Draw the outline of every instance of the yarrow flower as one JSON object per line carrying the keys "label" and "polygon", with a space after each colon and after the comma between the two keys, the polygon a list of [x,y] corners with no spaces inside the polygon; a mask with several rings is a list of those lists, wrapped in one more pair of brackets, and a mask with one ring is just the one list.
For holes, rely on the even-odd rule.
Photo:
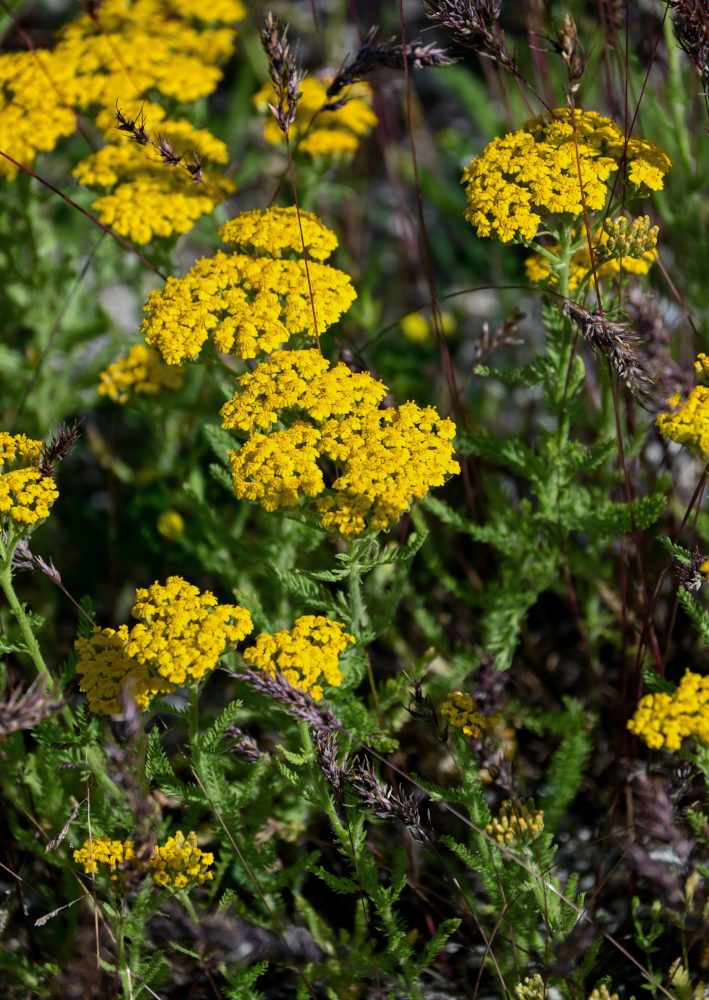
{"label": "yarrow flower", "polygon": [[[314,507],[325,527],[347,536],[388,528],[417,500],[461,469],[453,457],[454,424],[431,407],[421,408],[410,402],[396,408],[380,409],[379,404],[387,392],[386,386],[366,373],[352,373],[342,362],[333,368],[315,351],[278,351],[254,370],[237,379],[237,394],[221,409],[224,429],[251,432],[248,441],[237,451],[228,452],[235,496],[256,501],[268,510],[299,507],[303,497],[315,500]],[[328,487],[319,462],[324,459],[336,466],[339,473]],[[267,430],[280,421],[288,426],[265,434],[254,430],[256,426]]]}
{"label": "yarrow flower", "polygon": [[[334,100],[326,92],[331,79],[322,80],[307,76],[300,84],[300,92],[295,119],[289,130],[290,140],[297,139],[297,149],[314,157],[322,156],[351,155],[357,150],[361,138],[377,124],[377,118],[371,108],[371,89],[368,84],[361,82],[345,89]],[[264,136],[270,144],[278,145],[283,139],[283,135],[268,106],[276,101],[272,86],[265,86],[252,98],[258,108],[268,115],[264,127]]]}
{"label": "yarrow flower", "polygon": [[155,395],[164,389],[179,389],[183,381],[182,371],[163,363],[158,352],[142,344],[132,346],[126,355],[120,355],[99,376],[98,392],[121,404],[126,404],[132,395]]}
{"label": "yarrow flower", "polygon": [[186,837],[178,830],[174,837],[170,837],[164,845],[156,845],[147,866],[155,882],[160,886],[178,889],[184,889],[195,883],[200,884],[213,879],[213,873],[207,869],[214,863],[214,854],[202,851],[197,845],[196,835],[192,830]]}
{"label": "yarrow flower", "polygon": [[316,350],[276,351],[252,372],[244,374],[237,379],[238,392],[220,411],[223,429],[249,431],[255,426],[268,429],[279,421],[281,412],[296,409],[319,423],[335,416],[343,416],[360,406],[377,408],[387,393],[387,387],[367,373],[354,373],[342,362],[331,368],[330,363]]}
{"label": "yarrow flower", "polygon": [[[212,93],[222,76],[219,67],[233,52],[236,34],[232,27],[219,27],[219,22],[230,24],[243,18],[246,8],[237,0],[219,0],[206,6],[192,0],[103,0],[96,19],[84,13],[60,31],[55,48],[0,54],[0,148],[28,167],[38,152],[51,150],[61,138],[71,135],[78,128],[78,114],[92,107],[113,108],[117,100],[139,99],[150,90],[185,103]],[[0,157],[0,174],[12,179],[18,174],[15,165]]]}
{"label": "yarrow flower", "polygon": [[262,633],[257,636],[255,644],[244,651],[243,657],[246,662],[275,676],[278,671],[294,687],[306,692],[316,701],[323,697],[322,682],[339,688],[343,677],[338,664],[340,654],[345,650],[348,644],[355,642],[354,637],[345,632],[342,624],[322,616],[306,615],[297,619],[292,629],[280,631],[274,634]]}
{"label": "yarrow flower", "polygon": [[[294,224],[292,210],[272,209],[268,215],[267,232],[274,234],[273,242],[266,248],[254,231],[264,212],[246,213],[222,228],[219,233],[225,242],[244,240],[244,247],[255,248],[257,253],[218,253],[213,257],[200,259],[182,279],[169,278],[165,286],[151,293],[144,308],[147,314],[142,326],[148,344],[157,348],[168,364],[180,364],[183,360],[196,358],[210,334],[216,350],[248,359],[275,349],[294,336],[313,337],[316,332],[313,319],[313,305],[319,333],[338,320],[356,298],[349,276],[314,259],[310,261],[306,272],[299,229]],[[305,215],[304,233],[307,251],[322,260],[329,254],[334,237],[314,215]],[[291,250],[299,259],[287,259],[282,256],[285,250]],[[284,224],[280,233],[276,224],[280,218]]]}
{"label": "yarrow flower", "polygon": [[[699,384],[692,389],[687,398],[683,399],[680,392],[674,393],[667,401],[667,410],[656,417],[655,422],[662,436],[685,446],[698,453],[705,459],[709,457],[709,386]],[[709,358],[704,354],[699,354],[695,366],[695,375],[699,381],[709,381]]]}
{"label": "yarrow flower", "polygon": [[506,243],[516,239],[528,242],[533,240],[545,214],[579,217],[583,210],[579,180],[580,169],[586,208],[592,212],[604,209],[609,192],[608,179],[623,166],[627,182],[640,194],[662,189],[664,175],[672,164],[669,155],[655,143],[636,137],[626,138],[622,130],[609,119],[594,112],[575,111],[573,123],[569,109],[560,108],[525,122],[521,130],[493,140],[464,172],[462,180],[466,187],[467,208],[465,216],[476,228],[480,236],[490,236]]}
{"label": "yarrow flower", "polygon": [[[234,184],[227,178],[213,175],[207,171],[198,175],[205,183],[195,183],[184,157],[194,153],[215,163],[227,163],[227,146],[205,129],[196,129],[185,118],[166,122],[164,109],[151,101],[127,108],[127,121],[135,123],[135,116],[141,122],[160,127],[153,144],[165,151],[163,156],[151,145],[136,142],[131,134],[115,127],[115,112],[108,123],[105,111],[99,115],[98,122],[103,125],[108,144],[78,163],[73,172],[76,181],[88,187],[109,189],[91,205],[100,221],[139,243],[148,243],[154,236],[165,237],[188,231],[197,219],[213,210],[220,196],[234,191]],[[148,135],[141,123],[141,134]],[[173,151],[178,162],[172,162]]]}
{"label": "yarrow flower", "polygon": [[73,857],[75,862],[83,865],[85,874],[95,874],[105,868],[110,874],[111,882],[117,882],[127,863],[135,860],[135,842],[131,840],[121,841],[102,836],[86,840],[81,849],[73,851]]}
{"label": "yarrow flower", "polygon": [[471,695],[460,691],[455,691],[448,693],[441,708],[441,715],[447,720],[448,724],[460,730],[466,735],[472,737],[478,737],[492,726],[496,720],[488,717],[479,711]]}
{"label": "yarrow flower", "polygon": [[120,710],[120,695],[126,687],[140,709],[146,709],[154,696],[174,691],[179,685],[199,680],[216,666],[219,658],[228,646],[241,640],[253,630],[250,612],[237,605],[221,605],[209,590],[203,593],[180,577],[168,577],[165,584],[154,583],[151,587],[138,589],[131,613],[139,622],[129,630],[125,624],[117,630],[94,628],[90,636],[77,638],[75,646],[80,658],[75,670],[81,675],[80,690],[86,693],[89,709],[97,714],[114,714]]}
{"label": "yarrow flower", "polygon": [[498,843],[508,846],[523,845],[535,839],[544,829],[543,810],[537,810],[531,797],[527,802],[506,800],[501,804],[498,816],[486,825],[487,832],[494,836]]}
{"label": "yarrow flower", "polygon": [[685,738],[693,738],[709,745],[709,677],[699,675],[687,670],[675,691],[671,694],[663,692],[648,694],[641,699],[633,716],[628,723],[628,729],[643,739],[651,749],[679,750]]}
{"label": "yarrow flower", "polygon": [[84,865],[85,874],[95,874],[105,869],[110,874],[111,882],[116,883],[128,867],[150,874],[157,886],[181,889],[213,879],[213,875],[208,869],[215,861],[212,853],[202,851],[197,845],[196,835],[192,830],[186,837],[178,830],[174,837],[169,837],[165,844],[154,846],[151,857],[145,862],[137,858],[134,840],[119,841],[103,836],[86,840],[81,849],[73,851],[74,862]]}
{"label": "yarrow flower", "polygon": [[0,523],[7,527],[11,524],[22,533],[27,533],[49,516],[50,509],[59,494],[52,477],[39,469],[43,446],[41,441],[29,439],[24,435],[12,435],[6,432],[0,432]]}

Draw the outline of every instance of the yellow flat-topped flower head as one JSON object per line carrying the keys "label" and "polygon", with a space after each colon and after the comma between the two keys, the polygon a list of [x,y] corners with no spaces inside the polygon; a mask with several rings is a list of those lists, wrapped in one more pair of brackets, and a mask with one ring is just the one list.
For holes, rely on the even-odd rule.
{"label": "yellow flat-topped flower head", "polygon": [[152,101],[139,106],[130,102],[123,117],[133,124],[138,121],[152,141],[175,152],[179,162],[166,162],[151,143],[143,145],[136,143],[131,133],[117,129],[115,109],[111,112],[112,121],[105,110],[99,116],[99,122],[104,127],[108,144],[79,162],[72,173],[77,181],[85,186],[106,191],[91,206],[101,222],[138,243],[148,243],[155,235],[163,238],[188,231],[201,216],[212,211],[221,198],[235,189],[232,181],[205,169],[200,173],[205,183],[196,183],[188,167],[193,153],[210,163],[225,163],[228,157],[226,145],[205,129],[196,129],[185,119],[166,121],[164,109]]}
{"label": "yellow flat-topped flower head", "polygon": [[302,256],[304,245],[308,257],[321,262],[328,258],[338,245],[337,236],[323,224],[317,216],[309,212],[297,210],[294,206],[283,208],[275,208],[242,212],[219,229],[219,235],[223,242],[236,244],[244,250],[277,258],[294,254]]}
{"label": "yellow flat-topped flower head", "polygon": [[90,874],[94,875],[103,871],[109,873],[112,882],[117,882],[128,863],[136,861],[135,842],[132,840],[118,841],[105,836],[100,836],[85,841],[82,848],[74,851],[73,856],[75,863],[83,865],[85,874]]}
{"label": "yellow flat-topped flower head", "polygon": [[[467,208],[464,216],[476,227],[479,236],[490,236],[506,243],[515,240],[531,242],[546,215],[578,218],[584,211],[595,212],[604,209],[610,190],[609,181],[624,165],[626,181],[640,194],[662,188],[664,175],[672,164],[669,155],[654,143],[637,138],[626,139],[621,129],[609,119],[592,112],[575,111],[573,122],[569,109],[560,108],[527,121],[520,130],[492,141],[464,172],[462,180],[466,187]],[[582,203],[579,171],[585,197]]]}
{"label": "yellow flat-topped flower head", "polygon": [[198,846],[196,834],[192,830],[186,837],[178,830],[174,837],[170,837],[163,845],[156,845],[150,858],[147,863],[147,867],[157,885],[177,889],[186,889],[195,884],[202,884],[213,879],[213,873],[208,869],[214,864],[214,854],[202,851]]}
{"label": "yellow flat-topped flower head", "polygon": [[158,352],[141,343],[132,347],[126,355],[119,356],[99,376],[98,394],[106,396],[116,403],[125,404],[134,395],[155,395],[164,389],[177,389],[181,387],[183,380],[182,372],[173,366],[168,366],[163,363]]}
{"label": "yellow flat-topped flower head", "polygon": [[215,668],[221,656],[227,649],[250,633],[253,627],[250,612],[237,605],[221,605],[210,591],[203,592],[180,577],[172,576],[163,585],[157,582],[147,588],[138,588],[131,614],[138,622],[130,629],[124,624],[117,630],[95,628],[89,637],[77,639],[75,646],[80,658],[76,668],[81,677],[80,690],[86,693],[89,709],[97,714],[114,714],[120,710],[120,697],[125,688],[140,709],[146,709],[154,696],[174,691],[179,685],[198,681]]}
{"label": "yellow flat-topped flower head", "polygon": [[[249,359],[276,349],[293,337],[313,338],[339,319],[357,297],[347,274],[317,260],[310,259],[306,270],[299,230],[292,209],[271,209],[267,215],[265,236],[256,232],[261,213],[247,213],[243,224],[238,217],[221,229],[222,237],[227,242],[241,242],[250,252],[225,254],[219,250],[213,257],[197,261],[183,279],[169,277],[165,286],[151,293],[145,307],[146,317],[141,328],[148,344],[159,350],[168,365],[196,358],[210,336],[217,351]],[[304,230],[306,243],[322,261],[336,243],[329,231],[312,216],[305,215]],[[278,220],[284,221],[279,234]]]}
{"label": "yellow flat-topped flower head", "polygon": [[[233,25],[244,16],[244,6],[236,0],[217,0],[207,5],[191,0],[103,0],[96,20],[84,13],[59,31],[55,48],[0,54],[0,148],[25,166],[31,166],[37,153],[52,150],[59,140],[74,133],[79,125],[79,115],[91,108],[114,108],[117,101],[139,100],[150,91],[184,103],[209,95],[219,83],[222,63],[232,54],[237,36]],[[19,169],[6,158],[0,158],[0,175],[13,180]]]}
{"label": "yellow flat-topped flower head", "polygon": [[[363,82],[355,84],[333,98],[329,98],[326,91],[331,79],[319,80],[309,75],[300,84],[300,93],[295,118],[289,133],[290,139],[297,141],[297,149],[314,157],[352,156],[357,149],[361,140],[377,123],[377,118],[371,107],[371,90],[368,84]],[[276,145],[283,141],[283,135],[268,107],[269,103],[277,103],[271,86],[265,86],[254,97],[254,101],[266,116],[264,134],[269,143]],[[321,111],[324,105],[335,102],[343,104],[333,110]]]}
{"label": "yellow flat-topped flower head", "polygon": [[642,738],[651,749],[679,750],[684,739],[693,738],[709,746],[709,678],[687,670],[674,693],[659,692],[646,695],[641,699],[633,716],[628,723],[628,729]]}
{"label": "yellow flat-topped flower head", "polygon": [[[709,456],[709,387],[701,384],[696,386],[684,400],[680,392],[674,393],[667,401],[668,410],[657,415],[655,422],[662,436],[683,445],[696,452],[706,460]],[[700,354],[694,367],[699,378],[705,378],[706,356]]]}
{"label": "yellow flat-topped flower head", "polygon": [[26,535],[37,525],[49,516],[50,509],[59,494],[52,477],[39,468],[43,447],[42,441],[28,439],[24,434],[12,435],[6,432],[0,432],[0,525],[7,529],[11,523],[14,530]]}
{"label": "yellow flat-topped flower head", "polygon": [[488,717],[479,711],[473,698],[470,694],[459,691],[455,691],[447,694],[441,709],[441,714],[450,726],[461,730],[465,735],[476,738],[491,727],[496,720]]}
{"label": "yellow flat-topped flower head", "polygon": [[292,686],[308,693],[317,701],[323,697],[323,684],[339,687],[342,681],[342,674],[339,668],[339,657],[349,644],[355,642],[354,637],[345,632],[342,624],[322,616],[306,615],[297,619],[292,629],[280,631],[274,634],[262,633],[257,636],[255,645],[246,649],[243,655],[246,662],[273,675],[277,672],[282,673]]}
{"label": "yellow flat-topped flower head", "polygon": [[[332,367],[317,351],[279,351],[237,381],[237,393],[221,410],[224,428],[251,435],[239,450],[228,453],[235,493],[240,498],[255,500],[268,510],[302,507],[307,499],[316,499],[313,507],[325,527],[346,537],[390,527],[417,500],[461,470],[453,455],[454,424],[431,407],[421,408],[412,403],[380,410],[388,388],[367,373],[354,373],[342,363]],[[321,468],[322,460],[338,469],[338,474],[328,487]],[[283,429],[272,429],[277,423],[286,424]]]}

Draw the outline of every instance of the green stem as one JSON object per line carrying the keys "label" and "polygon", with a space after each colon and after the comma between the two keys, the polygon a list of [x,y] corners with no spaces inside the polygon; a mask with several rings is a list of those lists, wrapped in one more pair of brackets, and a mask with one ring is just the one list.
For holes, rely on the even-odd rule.
{"label": "green stem", "polygon": [[355,542],[350,553],[350,560],[348,575],[348,602],[350,614],[349,628],[356,639],[360,632],[362,613],[361,572],[359,557],[359,543]]}
{"label": "green stem", "polygon": [[189,740],[192,765],[199,776],[204,782],[204,777],[201,773],[201,755],[198,744],[197,739],[199,732],[199,692],[196,686],[190,686],[190,696],[188,720],[189,728]]}
{"label": "green stem", "polygon": [[9,540],[8,544],[3,553],[3,560],[0,564],[0,586],[5,596],[9,609],[16,620],[25,643],[26,649],[33,661],[39,674],[46,682],[47,692],[53,688],[55,682],[45,662],[30,623],[29,618],[17,597],[12,584],[12,561],[15,545]]}
{"label": "green stem", "polygon": [[[566,396],[573,341],[571,323],[568,317],[564,316],[556,376],[556,396],[558,408],[558,421],[557,442],[560,453],[568,437],[569,427],[568,409]],[[558,277],[560,295],[564,301],[570,297],[570,270],[572,250],[572,226],[563,226],[560,232],[559,250],[558,255],[559,260]]]}

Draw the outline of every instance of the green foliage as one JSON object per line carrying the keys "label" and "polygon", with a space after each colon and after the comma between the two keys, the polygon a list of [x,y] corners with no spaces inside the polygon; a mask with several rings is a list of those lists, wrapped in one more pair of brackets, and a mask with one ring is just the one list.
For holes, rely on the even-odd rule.
{"label": "green foliage", "polygon": [[[255,93],[290,58],[282,39],[267,57],[257,56],[267,5],[247,3],[236,35],[220,19],[230,5],[169,4],[143,31],[141,6],[129,1],[126,27],[110,27],[119,5],[106,4],[81,23],[117,49],[103,112],[145,100],[139,119],[113,131],[80,96],[106,55],[81,67],[45,56],[79,12],[57,3],[45,21],[0,11],[1,112],[8,125],[0,159],[0,432],[64,440],[59,424],[80,421],[78,441],[45,454],[61,496],[36,526],[12,517],[7,457],[0,447],[0,752],[4,896],[0,908],[2,998],[217,996],[241,1000],[519,996],[533,974],[541,990],[576,1000],[612,968],[608,991],[662,987],[687,1000],[704,990],[709,751],[702,743],[650,754],[625,728],[642,695],[673,692],[683,669],[705,670],[709,623],[701,571],[709,521],[698,509],[706,486],[686,447],[659,446],[654,420],[691,358],[678,339],[706,350],[708,323],[705,264],[708,159],[703,100],[677,11],[602,12],[572,0],[567,21],[550,5],[509,5],[498,22],[460,38],[443,15],[434,44],[458,55],[472,41],[483,57],[447,65],[415,37],[439,3],[405,11],[408,51],[402,68],[397,5],[381,5],[382,35],[366,38],[354,75],[380,124],[337,155],[307,152],[321,131],[363,118],[358,91],[327,95],[328,107],[290,125],[289,145],[270,143]],[[363,380],[368,371],[387,385],[382,421],[409,399],[453,421],[461,472],[425,491],[436,450],[377,440],[352,490],[370,517],[375,496],[398,512],[385,529],[350,536],[325,529],[309,495],[288,493],[301,471],[285,449],[273,457],[270,506],[236,499],[227,454],[264,429],[259,419],[237,436],[222,429],[219,409],[268,352],[245,358],[225,348],[231,320],[245,333],[269,337],[269,350],[316,348]],[[244,208],[292,207],[320,216],[340,241],[329,262],[351,275],[358,301],[328,330],[320,290],[296,303],[274,277],[245,293],[210,279],[168,319],[196,339],[217,333],[212,309],[223,294],[222,340],[181,363],[179,389],[130,387],[120,404],[97,391],[109,363],[137,344],[145,295],[185,275],[193,262],[236,251],[258,277],[264,260],[284,264],[289,248],[220,243],[216,229]],[[582,211],[545,214],[534,238],[520,231],[505,245],[478,233],[467,217],[459,170],[490,143],[550,107],[572,108],[573,157],[582,176],[578,114],[624,107],[616,123],[628,141],[603,209],[594,206],[594,169],[587,163]],[[181,688],[139,709],[120,675],[136,648],[98,658],[79,676],[74,640],[127,621],[136,589],[173,575],[252,613],[253,634],[213,649],[215,617],[196,638],[185,617],[145,626],[155,645],[136,673],[180,674],[184,643],[197,655]],[[285,633],[304,614],[337,620],[355,640],[334,662],[279,648],[271,660],[283,677],[238,680],[258,633]],[[305,7],[278,5],[307,69],[299,102],[326,67],[351,64],[352,11],[335,2],[315,25]],[[646,212],[659,224],[658,262],[646,278],[631,246],[621,271],[582,274],[589,240],[598,248],[601,221]],[[172,192],[158,205],[156,190],[75,183],[72,174],[91,146],[106,156],[115,137]],[[212,195],[225,177],[239,185],[190,228],[138,244],[130,224],[183,221],[185,201]],[[230,165],[191,158],[211,144],[200,132],[172,157],[161,130],[176,118],[225,141]],[[169,874],[187,871],[186,885],[161,885],[148,861],[180,831],[205,854],[172,856]],[[668,150],[674,161],[660,191],[626,176],[639,137],[652,165]],[[518,163],[489,179],[503,215],[512,183],[529,183]],[[121,691],[113,717],[91,713],[91,681]],[[326,491],[340,496],[348,459],[318,460]],[[87,873],[73,853],[105,839],[109,857]],[[508,817],[529,798],[544,817],[530,831]],[[692,319],[670,350],[671,296]],[[282,308],[293,330],[318,329],[276,342],[273,315]],[[524,258],[539,252],[555,272],[536,284]],[[287,430],[304,412],[274,405],[274,431]],[[317,245],[307,243],[307,297],[317,285]],[[632,953],[602,929],[607,913],[633,941]],[[294,687],[297,671],[323,690],[316,702]],[[66,116],[81,127],[60,142],[48,131]],[[107,195],[116,210],[109,228],[95,223]],[[22,163],[14,180],[5,174],[13,149]],[[422,488],[399,496],[407,475]],[[398,119],[386,87],[402,99]],[[616,157],[606,132],[602,155]],[[268,243],[269,223],[253,230]]]}

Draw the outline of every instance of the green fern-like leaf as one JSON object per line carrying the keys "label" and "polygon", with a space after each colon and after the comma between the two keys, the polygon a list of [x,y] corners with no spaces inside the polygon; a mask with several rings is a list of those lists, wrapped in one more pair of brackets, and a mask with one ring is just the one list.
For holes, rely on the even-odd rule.
{"label": "green fern-like leaf", "polygon": [[544,793],[538,803],[544,812],[545,831],[553,832],[575,797],[583,779],[584,767],[593,749],[584,707],[574,699],[565,696],[563,702],[565,710],[561,713],[555,713],[555,724],[562,734],[562,741],[555,753],[546,776]]}
{"label": "green fern-like leaf", "polygon": [[685,587],[680,587],[678,591],[678,599],[681,606],[691,621],[700,637],[705,643],[709,643],[709,613],[703,608],[698,603],[692,594]]}

